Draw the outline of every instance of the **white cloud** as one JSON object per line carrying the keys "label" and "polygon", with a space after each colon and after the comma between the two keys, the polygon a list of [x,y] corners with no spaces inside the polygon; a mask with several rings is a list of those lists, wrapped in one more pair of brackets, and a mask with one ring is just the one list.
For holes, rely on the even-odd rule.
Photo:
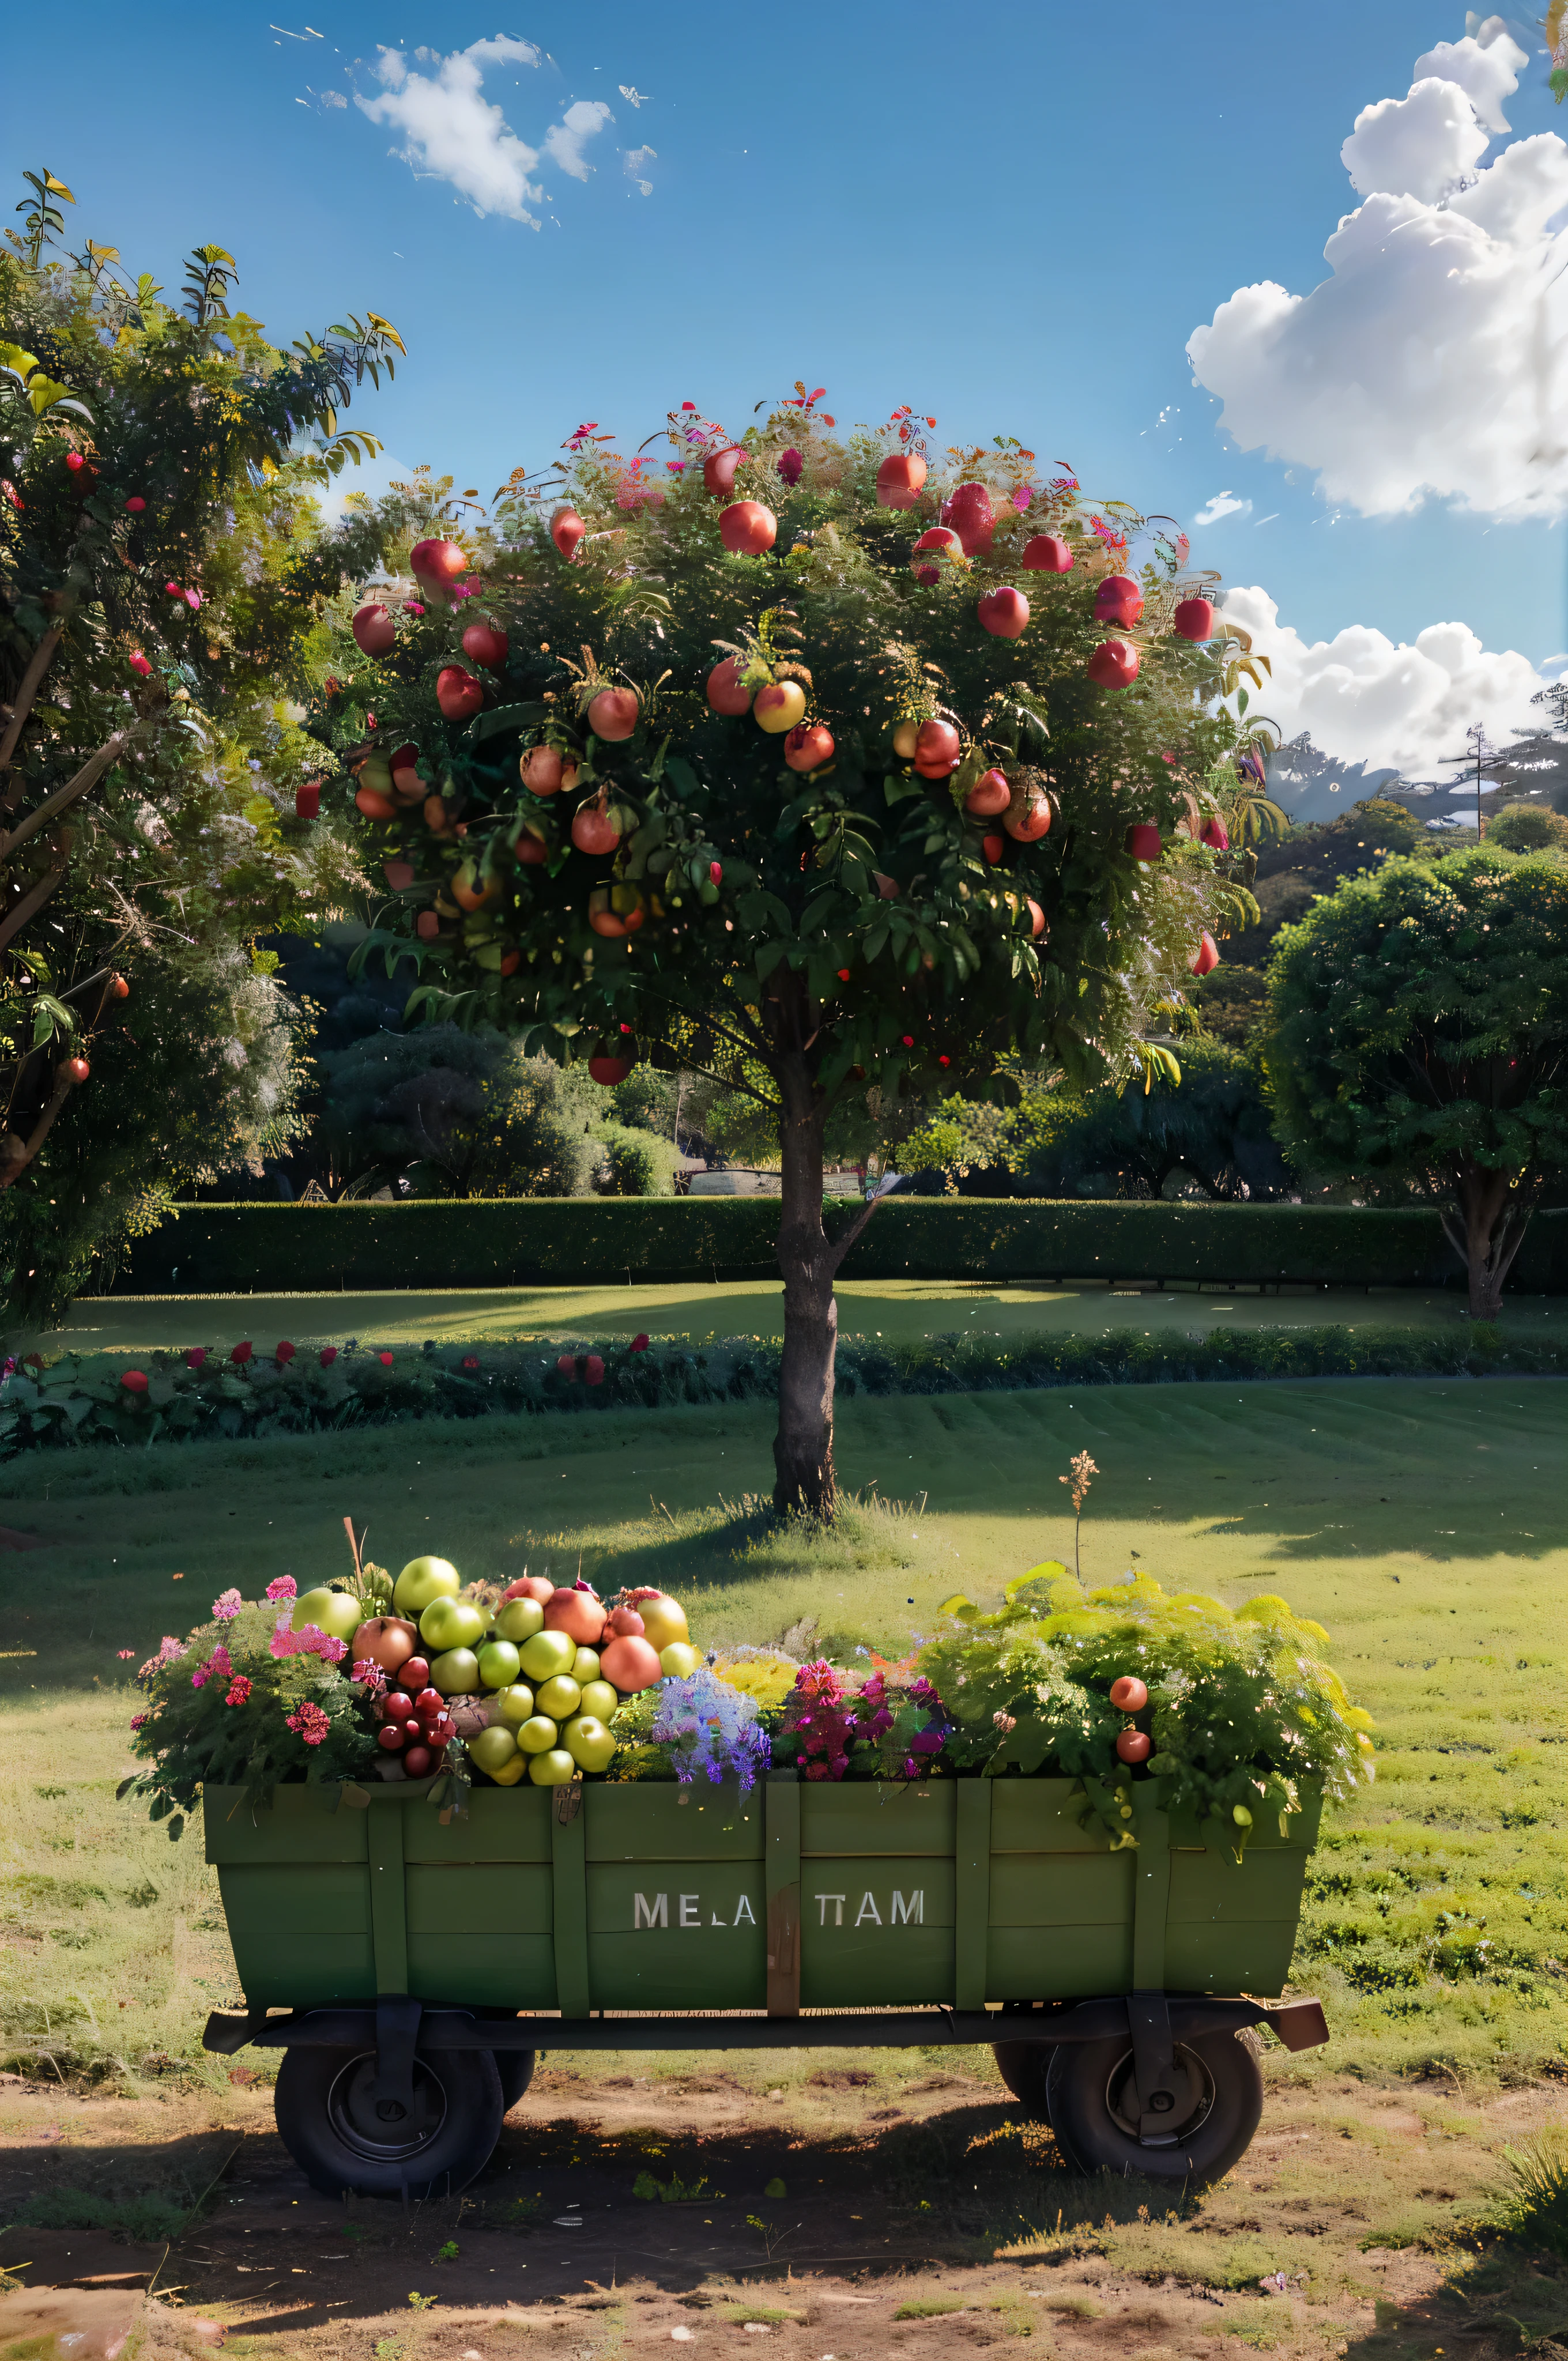
{"label": "white cloud", "polygon": [[1187,346],[1197,380],[1222,399],[1222,423],[1241,446],[1315,469],[1322,495],[1372,515],[1409,511],[1433,496],[1502,518],[1568,514],[1568,442],[1554,423],[1568,402],[1559,380],[1568,310],[1567,236],[1559,220],[1568,207],[1568,146],[1552,133],[1518,140],[1469,179],[1526,57],[1497,18],[1488,18],[1459,43],[1442,45],[1418,62],[1444,71],[1420,76],[1408,96],[1364,109],[1342,154],[1364,203],[1342,220],[1323,250],[1332,274],[1303,297],[1271,280],[1236,290]]}
{"label": "white cloud", "polygon": [[584,141],[597,134],[613,117],[608,104],[601,101],[578,101],[567,107],[561,124],[554,126],[546,132],[543,144],[545,152],[569,176],[586,182],[593,168],[588,165],[582,152]]}
{"label": "white cloud", "polygon": [[1196,528],[1211,526],[1230,515],[1247,515],[1254,505],[1250,500],[1236,499],[1228,489],[1212,496],[1192,517],[1191,523]]}
{"label": "white cloud", "polygon": [[645,145],[630,151],[623,151],[623,167],[626,173],[634,179],[641,193],[646,196],[652,194],[653,182],[641,176],[644,171],[648,163],[657,159],[657,151]]}
{"label": "white cloud", "polygon": [[499,106],[486,104],[480,92],[487,69],[504,62],[537,67],[542,54],[533,44],[502,37],[477,42],[440,60],[434,78],[411,71],[400,51],[383,48],[376,71],[385,93],[373,99],[357,96],[356,103],[372,122],[393,124],[406,135],[400,154],[417,173],[444,179],[482,214],[496,214],[537,228],[539,220],[528,208],[544,196],[533,177],[541,153],[511,134]]}
{"label": "white cloud", "polygon": [[1518,651],[1489,652],[1463,622],[1436,622],[1419,633],[1413,644],[1395,643],[1382,632],[1362,624],[1345,627],[1332,640],[1307,643],[1294,629],[1279,622],[1277,605],[1259,586],[1228,588],[1222,600],[1225,618],[1251,632],[1255,653],[1268,656],[1273,670],[1255,704],[1279,725],[1286,741],[1309,731],[1317,749],[1339,761],[1376,770],[1389,765],[1409,776],[1449,775],[1445,759],[1464,750],[1466,730],[1480,720],[1495,744],[1541,724],[1530,700],[1545,684],[1538,670]]}

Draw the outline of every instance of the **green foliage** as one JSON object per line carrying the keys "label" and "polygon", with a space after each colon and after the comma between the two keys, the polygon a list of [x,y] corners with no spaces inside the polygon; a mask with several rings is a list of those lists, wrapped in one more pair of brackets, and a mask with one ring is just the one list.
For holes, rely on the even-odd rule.
{"label": "green foliage", "polygon": [[[1166,1783],[1171,1807],[1223,1819],[1239,1852],[1258,1812],[1281,1818],[1299,1810],[1303,1782],[1348,1797],[1361,1777],[1370,1718],[1352,1708],[1338,1676],[1312,1653],[1329,1638],[1320,1625],[1294,1618],[1282,1598],[1258,1595],[1237,1613],[1203,1593],[1166,1594],[1147,1575],[1086,1593],[1060,1565],[1047,1563],[1007,1584],[1003,1608],[988,1615],[962,1597],[946,1602],[948,1621],[916,1659],[959,1727],[943,1750],[947,1758],[996,1775],[1010,1769],[1092,1779],[1103,1789],[1124,1789],[1130,1776],[1115,1752],[1116,1736],[1131,1720],[1108,1699],[1112,1683],[1127,1675],[1142,1678],[1150,1696],[1135,1724],[1153,1737],[1147,1773]],[[1135,1844],[1122,1795],[1094,1805],[1120,1844]]]}
{"label": "green foliage", "polygon": [[1503,2150],[1509,2180],[1495,2213],[1498,2225],[1518,2241],[1552,2256],[1559,2261],[1568,2261],[1568,2136],[1559,2125]]}
{"label": "green foliage", "polygon": [[398,1179],[410,1180],[416,1194],[460,1198],[555,1197],[571,1195],[580,1184],[585,1157],[562,1097],[559,1070],[546,1060],[524,1058],[512,1039],[488,1027],[470,1032],[447,1023],[400,1034],[381,1030],[319,1060],[324,1077],[322,1128],[357,1195]]}
{"label": "green foliage", "polygon": [[606,1169],[609,1184],[602,1192],[623,1197],[648,1197],[656,1193],[662,1175],[661,1161],[650,1145],[635,1132],[617,1129],[608,1137]]}
{"label": "green foliage", "polygon": [[1568,850],[1568,821],[1543,803],[1517,803],[1505,807],[1486,820],[1486,841],[1488,847],[1517,853]]}
{"label": "green foliage", "polygon": [[1182,1042],[1179,1052],[1180,1081],[1158,1071],[1118,1090],[1105,1087],[1076,1101],[1058,1101],[1021,1110],[1020,1140],[1027,1193],[1056,1196],[1113,1181],[1119,1193],[1161,1194],[1171,1181],[1186,1182],[1218,1199],[1276,1192],[1288,1186],[1288,1175],[1273,1141],[1257,1065],[1250,1055],[1223,1044],[1201,1039]]}

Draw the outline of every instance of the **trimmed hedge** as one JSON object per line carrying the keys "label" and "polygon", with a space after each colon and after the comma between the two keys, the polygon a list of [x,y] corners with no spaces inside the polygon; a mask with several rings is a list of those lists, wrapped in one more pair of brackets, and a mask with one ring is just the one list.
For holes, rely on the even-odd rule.
{"label": "trimmed hedge", "polygon": [[[702,1350],[618,1339],[602,1346],[461,1345],[388,1352],[348,1346],[329,1358],[211,1360],[195,1369],[168,1352],[126,1360],[69,1354],[46,1368],[31,1364],[0,1386],[0,1461],[31,1451],[107,1444],[143,1449],[157,1441],[243,1438],[506,1413],[587,1413],[776,1399],[780,1347],[741,1337]],[[1568,1374],[1568,1347],[1503,1339],[1496,1329],[1433,1335],[1390,1328],[1326,1326],[1284,1331],[1219,1330],[1181,1343],[1122,1333],[1031,1340],[1016,1345],[950,1334],[900,1347],[853,1340],[838,1347],[838,1395],[927,1395],[1106,1384],[1161,1384],[1333,1377],[1444,1376],[1557,1376]]]}
{"label": "trimmed hedge", "polygon": [[[132,1248],[115,1288],[117,1294],[242,1294],[583,1284],[716,1282],[775,1278],[776,1198],[475,1201],[323,1206],[204,1203],[187,1207]],[[1464,1274],[1434,1210],[1288,1205],[1177,1204],[1134,1201],[958,1200],[897,1196],[881,1205],[842,1268],[845,1279],[1185,1280],[1225,1285],[1422,1286],[1463,1284]],[[1568,1210],[1536,1215],[1509,1281],[1517,1293],[1568,1293]],[[847,1227],[853,1208],[829,1203],[828,1228]]]}

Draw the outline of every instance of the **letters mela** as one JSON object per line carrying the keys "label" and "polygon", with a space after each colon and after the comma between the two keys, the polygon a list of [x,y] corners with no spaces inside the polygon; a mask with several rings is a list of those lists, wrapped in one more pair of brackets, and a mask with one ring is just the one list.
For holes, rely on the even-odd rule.
{"label": "letters mela", "polygon": [[[701,1894],[679,1894],[674,1896],[675,1916],[671,1916],[671,1895],[666,1892],[656,1893],[651,1897],[638,1891],[632,1898],[632,1930],[653,1928],[757,1926],[752,1901],[743,1893],[735,1904],[733,1918],[726,1919],[715,1909],[705,1919]],[[852,1919],[847,1922],[844,1911],[854,1896],[846,1893],[817,1893],[811,1897],[818,1906],[820,1927],[924,1925],[924,1889],[916,1889],[907,1894],[894,1889],[882,1906],[872,1890],[863,1891]]]}

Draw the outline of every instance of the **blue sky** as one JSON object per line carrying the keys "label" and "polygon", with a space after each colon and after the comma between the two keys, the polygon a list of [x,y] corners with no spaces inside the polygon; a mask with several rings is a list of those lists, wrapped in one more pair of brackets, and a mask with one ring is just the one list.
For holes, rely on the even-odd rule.
{"label": "blue sky", "polygon": [[[1459,618],[1486,643],[1542,662],[1565,645],[1563,541],[1552,526],[1429,501],[1413,515],[1365,516],[1314,489],[1314,469],[1240,452],[1216,427],[1216,399],[1193,384],[1186,340],[1235,289],[1270,279],[1300,295],[1324,279],[1323,241],[1357,202],[1338,152],[1363,106],[1405,94],[1417,55],[1464,35],[1464,12],[1415,0],[1336,0],[1228,18],[1188,7],[847,5],[782,19],[760,10],[688,16],[616,5],[531,6],[503,28],[465,6],[317,5],[270,27],[266,9],[82,4],[69,23],[30,11],[7,37],[12,84],[28,96],[3,123],[9,177],[47,163],[81,200],[70,227],[119,246],[127,264],[177,284],[181,254],[203,239],[229,247],[242,264],[241,300],[283,338],[371,305],[395,321],[410,349],[394,388],[353,410],[405,464],[424,460],[488,491],[520,463],[539,467],[581,419],[603,421],[635,445],[685,397],[739,430],[759,400],[824,383],[839,421],[880,421],[899,401],[936,413],[944,441],[1014,432],[1047,460],[1069,459],[1089,489],[1175,515],[1193,532],[1195,559],[1264,590],[1307,642],[1364,625],[1398,642]],[[538,66],[486,57],[483,97],[532,151],[535,227],[473,204],[394,154],[405,132],[355,104],[399,92],[376,73],[385,47],[403,53],[402,84],[499,30],[545,53]],[[1549,100],[1539,44],[1508,111],[1515,136],[1568,126]],[[612,115],[576,140],[548,132],[598,102]],[[1247,507],[1196,527],[1221,492]]]}

